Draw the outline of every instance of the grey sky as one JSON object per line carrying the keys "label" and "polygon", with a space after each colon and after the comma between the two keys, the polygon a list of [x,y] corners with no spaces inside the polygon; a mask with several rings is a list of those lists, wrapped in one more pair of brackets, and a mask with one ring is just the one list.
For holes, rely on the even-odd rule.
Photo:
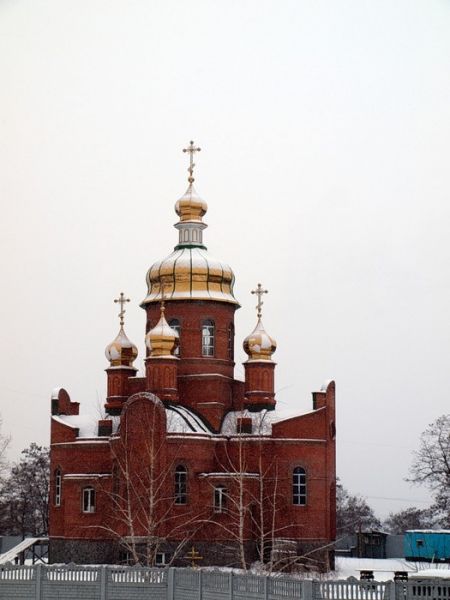
{"label": "grey sky", "polygon": [[403,483],[420,432],[439,415],[449,411],[450,275],[449,207],[450,105],[450,1],[440,0],[151,1],[147,0],[0,0],[0,247],[2,328],[0,394],[5,429],[13,434],[12,458],[32,441],[48,443],[51,388],[62,384],[87,412],[105,397],[104,348],[118,332],[117,307],[112,301],[122,289],[133,299],[127,308],[126,331],[144,356],[144,313],[138,305],[145,295],[145,273],[152,262],[168,254],[176,242],[174,203],[186,188],[187,164],[181,148],[192,138],[203,148],[197,161],[196,188],[209,204],[205,241],[212,254],[230,263],[237,277],[236,294],[243,306],[237,315],[237,376],[243,375],[241,341],[255,324],[254,298],[248,293],[260,280],[270,291],[264,305],[264,324],[276,341],[278,404],[287,410],[309,411],[310,393],[330,377],[336,379],[338,398],[338,472],[346,486],[367,496],[380,515],[429,498],[425,490]]}

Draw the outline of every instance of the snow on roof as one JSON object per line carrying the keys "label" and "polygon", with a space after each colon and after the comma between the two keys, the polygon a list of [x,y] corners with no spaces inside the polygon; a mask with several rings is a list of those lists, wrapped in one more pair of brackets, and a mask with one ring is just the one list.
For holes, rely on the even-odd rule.
{"label": "snow on roof", "polygon": [[198,477],[207,478],[228,478],[233,477],[238,478],[242,477],[249,478],[258,478],[261,476],[257,473],[237,472],[212,472],[210,473],[200,473]]}
{"label": "snow on roof", "polygon": [[64,389],[61,387],[56,387],[52,390],[51,399],[53,400],[58,399],[59,393],[61,389]]}
{"label": "snow on roof", "polygon": [[239,435],[249,437],[249,433],[243,433],[239,434],[237,431],[237,418],[251,418],[252,422],[252,434],[255,434],[263,436],[265,435],[270,436],[272,432],[272,411],[250,412],[245,410],[243,411],[233,411],[228,413],[224,418],[221,429],[221,435]]}
{"label": "snow on roof", "polygon": [[172,405],[166,409],[167,419],[167,431],[170,433],[195,433],[212,434],[212,432],[197,415],[185,407],[178,405]]}
{"label": "snow on roof", "polygon": [[112,475],[107,473],[71,473],[67,474],[64,474],[63,477],[65,479],[79,479],[100,478],[108,478],[112,477]]}
{"label": "snow on roof", "polygon": [[448,529],[410,529],[406,531],[406,533],[410,533],[429,534],[450,534],[450,530]]}
{"label": "snow on roof", "polygon": [[[99,417],[87,414],[81,414],[79,415],[53,415],[52,419],[73,429],[78,429],[78,438],[98,438],[98,423]],[[116,432],[120,421],[120,417],[112,417],[113,424],[112,433]]]}

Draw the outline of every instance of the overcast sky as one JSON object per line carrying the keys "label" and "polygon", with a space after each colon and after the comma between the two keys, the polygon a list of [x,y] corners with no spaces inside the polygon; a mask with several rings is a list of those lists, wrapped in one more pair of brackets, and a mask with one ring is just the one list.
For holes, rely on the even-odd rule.
{"label": "overcast sky", "polygon": [[338,474],[350,491],[364,494],[380,516],[409,505],[427,506],[428,492],[404,482],[421,430],[449,408],[450,274],[450,0],[189,0],[0,0],[0,219],[1,316],[0,399],[5,431],[12,433],[11,459],[32,441],[48,445],[51,389],[62,385],[87,413],[105,399],[104,349],[118,331],[116,296],[123,290],[133,301],[127,306],[126,331],[139,348],[138,366],[143,367],[145,314],[139,305],[146,293],[145,274],[150,264],[170,253],[177,240],[173,204],[186,189],[186,157],[181,151],[191,138],[202,147],[196,170],[196,188],[209,205],[205,242],[212,254],[230,263],[236,274],[236,294],[243,307],[236,315],[237,377],[243,377],[241,341],[255,326],[255,298],[248,293],[260,280],[270,291],[264,306],[264,326],[278,342],[276,383],[279,407],[303,413],[311,409],[311,392],[332,377],[337,385]]}

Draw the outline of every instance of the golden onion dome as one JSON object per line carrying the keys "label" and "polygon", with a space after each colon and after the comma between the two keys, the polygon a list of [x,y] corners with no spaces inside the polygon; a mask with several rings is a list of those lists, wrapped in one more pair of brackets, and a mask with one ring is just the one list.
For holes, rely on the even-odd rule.
{"label": "golden onion dome", "polygon": [[175,209],[180,219],[174,226],[179,232],[179,242],[172,253],[164,259],[154,263],[147,272],[147,283],[148,289],[147,296],[141,304],[142,308],[151,303],[160,302],[163,298],[162,291],[164,287],[164,300],[209,300],[227,302],[240,306],[233,294],[234,275],[229,265],[218,260],[209,255],[206,248],[203,244],[203,230],[208,226],[201,220],[207,210],[207,203],[199,197],[193,185],[194,153],[201,151],[191,141],[189,147],[184,149],[190,156],[189,176],[188,180],[189,185],[185,194],[176,202]]}
{"label": "golden onion dome", "polygon": [[180,222],[202,222],[202,217],[206,214],[208,206],[206,202],[200,198],[192,183],[190,183],[185,193],[175,204],[175,211],[180,218]]}
{"label": "golden onion dome", "polygon": [[275,340],[267,334],[262,323],[261,318],[259,318],[256,326],[252,333],[245,338],[243,343],[243,347],[248,356],[250,361],[259,361],[263,360],[267,361],[271,361],[272,354],[275,352],[277,345]]}
{"label": "golden onion dome", "polygon": [[146,345],[150,352],[150,357],[170,357],[175,358],[175,352],[179,344],[179,337],[178,332],[171,328],[167,322],[164,315],[165,310],[164,306],[161,306],[161,315],[157,325],[148,332],[145,339]]}
{"label": "golden onion dome", "polygon": [[122,324],[119,331],[119,332],[115,339],[105,348],[105,355],[109,362],[111,367],[115,367],[130,368],[134,369],[133,362],[138,357],[138,352],[137,348],[129,339],[125,333]]}
{"label": "golden onion dome", "polygon": [[180,245],[169,256],[153,264],[148,271],[147,276],[148,293],[141,306],[162,300],[162,287],[164,287],[164,300],[208,300],[221,301],[239,305],[233,293],[234,279],[234,274],[229,265],[212,257],[204,247],[189,245],[184,246]]}

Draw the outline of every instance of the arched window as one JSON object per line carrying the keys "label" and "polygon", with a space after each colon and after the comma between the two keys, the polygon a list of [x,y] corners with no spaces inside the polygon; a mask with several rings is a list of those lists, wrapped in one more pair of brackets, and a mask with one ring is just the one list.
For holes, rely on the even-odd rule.
{"label": "arched window", "polygon": [[228,328],[228,356],[230,360],[234,360],[234,325],[231,323]]}
{"label": "arched window", "polygon": [[202,356],[214,356],[214,341],[215,329],[214,322],[210,320],[205,320],[202,324]]}
{"label": "arched window", "polygon": [[87,487],[82,489],[82,509],[84,513],[94,513],[95,511],[95,489],[91,487]]}
{"label": "arched window", "polygon": [[225,486],[220,485],[214,488],[214,512],[218,513],[222,513],[226,510],[227,502],[227,490]]}
{"label": "arched window", "polygon": [[55,470],[54,477],[55,487],[54,498],[54,502],[55,506],[59,506],[61,505],[62,493],[62,478],[61,471],[59,468]]}
{"label": "arched window", "polygon": [[293,492],[293,505],[306,505],[307,494],[306,473],[305,469],[301,467],[296,467],[293,471],[292,494]]}
{"label": "arched window", "polygon": [[180,465],[175,468],[175,504],[182,505],[187,504],[187,471],[186,467]]}
{"label": "arched window", "polygon": [[[173,319],[169,321],[169,326],[177,332],[179,336],[179,342],[181,341],[180,334],[181,330],[181,326],[179,320],[177,319]],[[180,355],[180,344],[179,344],[175,351],[175,355],[178,356]]]}

